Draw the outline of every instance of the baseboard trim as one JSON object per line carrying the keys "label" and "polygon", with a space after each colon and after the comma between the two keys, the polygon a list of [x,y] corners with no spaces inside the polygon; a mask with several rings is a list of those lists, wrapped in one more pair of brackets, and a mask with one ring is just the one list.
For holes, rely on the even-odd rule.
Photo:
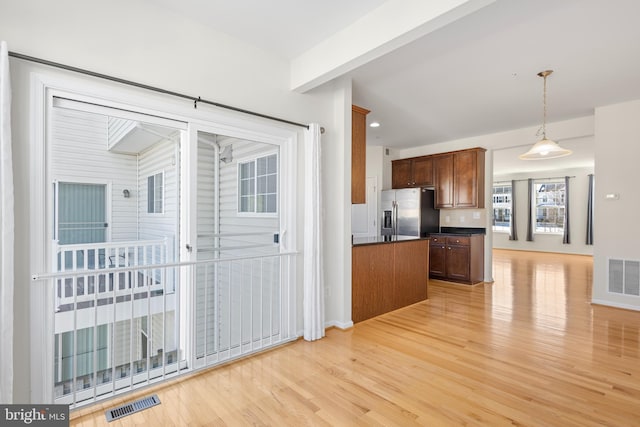
{"label": "baseboard trim", "polygon": [[325,323],[325,328],[329,328],[333,327],[344,330],[352,328],[355,324],[351,321],[347,322],[331,321]]}
{"label": "baseboard trim", "polygon": [[640,306],[632,305],[604,300],[596,299],[592,299],[592,304],[622,309],[636,311],[640,311]]}

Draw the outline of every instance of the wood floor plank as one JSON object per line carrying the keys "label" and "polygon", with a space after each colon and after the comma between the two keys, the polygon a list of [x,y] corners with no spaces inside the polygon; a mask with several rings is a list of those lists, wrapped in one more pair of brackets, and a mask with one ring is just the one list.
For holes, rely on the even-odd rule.
{"label": "wood floor plank", "polygon": [[[110,425],[182,425],[363,426],[640,426],[640,313],[590,304],[592,280],[592,257],[494,250],[494,283],[469,286],[431,281],[428,300],[357,324],[350,330],[329,329],[325,338],[312,343],[301,341],[155,389],[163,403]],[[103,411],[92,413],[86,410],[72,414],[72,426],[105,426]]]}

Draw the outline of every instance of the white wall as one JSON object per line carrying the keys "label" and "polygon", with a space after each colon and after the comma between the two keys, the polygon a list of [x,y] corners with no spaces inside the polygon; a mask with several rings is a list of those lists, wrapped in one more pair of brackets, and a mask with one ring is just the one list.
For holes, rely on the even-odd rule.
{"label": "white wall", "polygon": [[[366,145],[366,174],[367,180],[371,179],[375,179],[375,206],[377,206],[377,212],[375,214],[377,219],[376,222],[377,235],[381,234],[379,224],[380,217],[379,213],[381,204],[381,193],[383,182],[383,178],[384,174],[383,170],[384,164],[384,148],[380,146],[376,146]],[[355,228],[355,221],[367,220],[367,213],[365,209],[363,216],[359,217],[352,217],[352,228]],[[361,205],[352,205],[356,207]]]}
{"label": "white wall", "polygon": [[[597,108],[595,112],[595,190],[594,205],[595,209],[593,297],[593,302],[640,310],[640,297],[617,294],[608,292],[608,271],[607,266],[609,257],[627,260],[640,260],[640,228],[638,224],[638,213],[640,209],[640,198],[638,184],[640,180],[640,168],[637,163],[640,158],[640,99],[635,101]],[[606,194],[619,194],[619,200],[605,200]]]}
{"label": "white wall", "polygon": [[[327,285],[332,289],[325,308],[328,323],[349,325],[351,308],[350,287],[351,273],[349,208],[348,197],[350,161],[350,138],[344,129],[350,130],[350,120],[345,117],[344,105],[351,105],[351,88],[329,85],[306,94],[293,93],[289,89],[289,64],[277,57],[182,17],[174,12],[141,0],[115,0],[108,2],[89,2],[74,0],[54,3],[47,0],[26,0],[17,2],[2,1],[0,17],[0,39],[7,41],[9,50],[143,83],[303,123],[318,122],[328,130],[323,136],[323,150],[325,198],[325,266]],[[30,153],[29,82],[31,72],[67,74],[11,58],[11,71],[13,92],[12,121],[16,199],[16,240],[15,249],[16,257],[14,371],[14,397],[16,402],[30,402],[30,370],[30,299],[29,234],[30,157],[41,153]],[[304,217],[301,207],[302,194],[298,196],[297,248],[302,249]],[[302,176],[303,138],[299,131],[298,176]],[[204,115],[217,109],[200,104],[198,114]],[[256,122],[263,120],[237,113],[237,117]],[[301,284],[302,264],[299,256],[297,281]],[[172,103],[193,104],[187,100],[172,99]],[[297,296],[301,300],[302,292],[300,287]],[[303,178],[297,188],[303,189]]]}
{"label": "white wall", "polygon": [[[504,175],[494,177],[495,181],[521,180],[516,182],[516,220],[518,241],[509,241],[509,234],[504,232],[493,232],[493,248],[535,251],[566,253],[588,255],[593,255],[593,246],[585,244],[586,238],[588,182],[588,175],[593,173],[593,168],[581,168],[538,172],[536,173]],[[527,227],[528,191],[526,179],[531,178],[562,177],[565,176],[576,176],[569,181],[570,223],[570,244],[562,244],[563,235],[534,234],[534,242],[526,242]]]}
{"label": "white wall", "polygon": [[351,177],[351,80],[341,79],[322,89],[332,92],[334,117],[322,138],[322,165],[323,170],[322,185],[324,189],[324,228],[323,250],[325,266],[324,271],[326,305],[326,323],[344,328],[352,326],[351,315]]}

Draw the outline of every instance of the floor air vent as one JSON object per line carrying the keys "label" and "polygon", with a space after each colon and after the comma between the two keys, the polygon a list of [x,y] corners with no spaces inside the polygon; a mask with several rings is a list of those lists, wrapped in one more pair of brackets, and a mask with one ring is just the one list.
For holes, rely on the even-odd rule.
{"label": "floor air vent", "polygon": [[609,270],[608,274],[609,278],[609,292],[638,296],[640,295],[640,261],[632,260],[609,259]]}
{"label": "floor air vent", "polygon": [[133,402],[125,404],[116,408],[111,409],[106,411],[105,415],[108,422],[114,421],[137,412],[144,410],[161,403],[157,395],[154,395],[149,397],[143,398]]}

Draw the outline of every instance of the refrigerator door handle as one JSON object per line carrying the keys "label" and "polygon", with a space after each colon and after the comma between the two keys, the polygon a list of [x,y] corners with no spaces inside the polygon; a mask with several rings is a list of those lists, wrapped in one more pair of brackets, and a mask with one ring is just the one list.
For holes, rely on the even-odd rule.
{"label": "refrigerator door handle", "polygon": [[398,202],[396,201],[394,201],[394,230],[393,234],[397,236],[398,234]]}

